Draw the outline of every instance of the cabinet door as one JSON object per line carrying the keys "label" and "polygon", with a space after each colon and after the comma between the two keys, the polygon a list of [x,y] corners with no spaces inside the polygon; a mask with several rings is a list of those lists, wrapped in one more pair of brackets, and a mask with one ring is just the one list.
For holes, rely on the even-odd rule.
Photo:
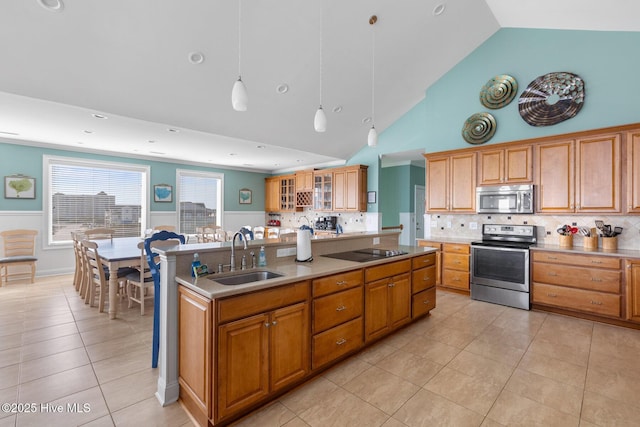
{"label": "cabinet door", "polygon": [[640,212],[640,130],[636,131],[628,132],[626,137],[627,155],[627,212],[632,212],[636,213]]}
{"label": "cabinet door", "polygon": [[611,134],[587,139],[580,139],[576,141],[576,212],[620,212],[620,185],[621,181],[620,164],[620,134]]}
{"label": "cabinet door", "polygon": [[451,172],[450,186],[451,196],[450,211],[455,212],[471,212],[475,213],[476,173],[476,153],[474,153],[451,156],[451,161],[450,174]]}
{"label": "cabinet door", "polygon": [[533,168],[532,147],[530,144],[525,146],[518,146],[507,148],[506,147],[504,157],[505,161],[504,174],[504,181],[511,184],[524,183],[530,183],[533,179],[532,172]]}
{"label": "cabinet door", "polygon": [[427,189],[426,202],[426,208],[427,212],[443,212],[448,211],[449,178],[449,157],[442,157],[438,158],[426,158],[426,185]]}
{"label": "cabinet door", "polygon": [[537,166],[536,171],[538,184],[537,189],[538,212],[546,213],[549,212],[574,212],[574,146],[573,141],[563,141],[555,143],[537,145]]}
{"label": "cabinet door", "polygon": [[627,304],[626,317],[630,321],[640,322],[640,261],[626,261],[627,269],[626,298]]}
{"label": "cabinet door", "polygon": [[412,299],[410,275],[408,273],[391,278],[388,287],[390,296],[389,299],[389,325],[392,330],[410,321],[411,319],[411,305]]}
{"label": "cabinet door", "polygon": [[301,303],[277,310],[271,315],[270,338],[270,380],[271,392],[298,380],[305,376],[309,370],[309,350],[310,346],[309,335],[309,312],[307,303]]}
{"label": "cabinet door", "polygon": [[365,284],[365,341],[367,341],[385,334],[389,329],[388,319],[389,305],[388,279],[382,279],[377,281]]}
{"label": "cabinet door", "polygon": [[265,181],[265,211],[270,212],[275,212],[280,211],[279,195],[280,187],[280,179],[267,178]]}
{"label": "cabinet door", "polygon": [[217,419],[224,417],[245,407],[267,396],[269,392],[268,344],[270,319],[268,314],[260,314],[254,316],[229,323],[219,327],[218,358],[218,396]]}
{"label": "cabinet door", "polygon": [[504,181],[504,150],[495,150],[493,151],[483,151],[479,153],[478,171],[479,179],[478,185],[501,185]]}
{"label": "cabinet door", "polygon": [[333,210],[345,210],[346,206],[346,196],[345,192],[346,186],[346,172],[343,170],[333,172]]}

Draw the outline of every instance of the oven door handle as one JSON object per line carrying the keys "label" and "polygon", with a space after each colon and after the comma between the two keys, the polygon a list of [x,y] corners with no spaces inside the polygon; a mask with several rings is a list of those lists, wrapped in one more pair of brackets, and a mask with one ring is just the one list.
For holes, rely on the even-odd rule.
{"label": "oven door handle", "polygon": [[493,246],[471,245],[471,251],[478,250],[497,250],[501,251],[522,252],[526,253],[530,251],[529,250],[528,248],[519,248],[507,247]]}

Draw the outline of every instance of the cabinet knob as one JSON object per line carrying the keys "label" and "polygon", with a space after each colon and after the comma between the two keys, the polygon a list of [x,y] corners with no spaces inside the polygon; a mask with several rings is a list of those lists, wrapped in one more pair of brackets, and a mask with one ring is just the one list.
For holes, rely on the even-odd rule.
{"label": "cabinet knob", "polygon": [[272,324],[272,325],[276,326],[274,325],[277,325],[277,321],[273,321]]}
{"label": "cabinet knob", "polygon": [[342,345],[346,343],[347,341],[346,339],[342,338],[337,341],[336,340],[336,345]]}
{"label": "cabinet knob", "polygon": [[343,311],[347,308],[343,305],[340,306],[336,308],[337,309],[335,310],[339,312],[339,311]]}
{"label": "cabinet knob", "polygon": [[268,322],[266,322],[265,325],[266,328],[269,328],[270,327],[270,323]]}
{"label": "cabinet knob", "polygon": [[389,282],[388,287],[395,287],[395,283],[390,283]]}

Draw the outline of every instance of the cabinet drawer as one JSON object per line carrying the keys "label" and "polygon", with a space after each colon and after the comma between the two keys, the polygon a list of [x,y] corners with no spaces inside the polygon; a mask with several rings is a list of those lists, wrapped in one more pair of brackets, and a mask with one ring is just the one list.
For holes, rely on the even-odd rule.
{"label": "cabinet drawer", "polygon": [[436,267],[437,266],[433,265],[428,267],[419,269],[412,272],[412,293],[416,293],[432,287],[436,284]]}
{"label": "cabinet drawer", "polygon": [[431,266],[436,264],[436,253],[435,252],[419,256],[412,258],[412,268],[415,269]]}
{"label": "cabinet drawer", "polygon": [[438,249],[436,250],[441,250],[442,248],[442,244],[439,242],[432,241],[418,240],[418,246],[423,247],[432,247]]}
{"label": "cabinet drawer", "polygon": [[363,342],[363,328],[362,317],[360,317],[341,325],[333,328],[314,336],[312,340],[313,344],[312,369],[315,369],[325,364],[357,349],[360,348]]}
{"label": "cabinet drawer", "polygon": [[379,279],[396,275],[404,273],[409,272],[411,268],[411,259],[401,261],[393,262],[373,267],[365,268],[365,282],[369,282],[374,281]]}
{"label": "cabinet drawer", "polygon": [[217,310],[218,323],[221,323],[250,316],[254,314],[261,313],[303,301],[307,300],[309,296],[309,281],[306,281],[264,290],[256,292],[219,300],[217,302]]}
{"label": "cabinet drawer", "polygon": [[541,251],[532,251],[532,261],[566,264],[577,266],[583,266],[599,268],[620,269],[621,267],[621,260],[615,257],[601,256],[585,256],[561,253]]}
{"label": "cabinet drawer", "polygon": [[461,244],[443,243],[442,248],[443,252],[451,253],[464,254],[470,254],[470,246],[465,244]]}
{"label": "cabinet drawer", "polygon": [[329,294],[362,285],[363,282],[362,269],[347,272],[312,280],[313,294],[315,297]]}
{"label": "cabinet drawer", "polygon": [[349,320],[353,319],[362,315],[363,307],[363,292],[361,287],[358,287],[313,300],[313,327],[314,333],[318,333]]}
{"label": "cabinet drawer", "polygon": [[412,319],[423,315],[427,313],[431,310],[436,307],[436,290],[434,286],[433,288],[423,291],[414,295],[412,299]]}
{"label": "cabinet drawer", "polygon": [[532,302],[549,305],[574,310],[615,317],[620,317],[621,309],[621,297],[617,295],[558,286],[533,283]]}
{"label": "cabinet drawer", "polygon": [[459,289],[465,290],[469,290],[469,279],[470,275],[469,272],[465,272],[454,270],[444,269],[442,279],[442,285]]}
{"label": "cabinet drawer", "polygon": [[579,267],[533,262],[533,281],[536,282],[573,287],[582,289],[614,293],[620,293],[621,273],[619,270],[606,270],[602,269]]}
{"label": "cabinet drawer", "polygon": [[469,271],[469,256],[467,255],[448,253],[445,252],[443,255],[443,269],[450,269],[462,271]]}

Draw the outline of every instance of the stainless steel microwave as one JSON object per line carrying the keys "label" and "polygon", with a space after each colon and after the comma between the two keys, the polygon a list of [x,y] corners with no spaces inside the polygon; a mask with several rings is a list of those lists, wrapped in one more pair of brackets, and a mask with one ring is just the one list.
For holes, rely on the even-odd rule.
{"label": "stainless steel microwave", "polygon": [[496,213],[519,214],[530,214],[534,212],[534,187],[530,184],[524,185],[513,185],[497,186],[477,187],[476,192],[476,205],[477,213]]}

